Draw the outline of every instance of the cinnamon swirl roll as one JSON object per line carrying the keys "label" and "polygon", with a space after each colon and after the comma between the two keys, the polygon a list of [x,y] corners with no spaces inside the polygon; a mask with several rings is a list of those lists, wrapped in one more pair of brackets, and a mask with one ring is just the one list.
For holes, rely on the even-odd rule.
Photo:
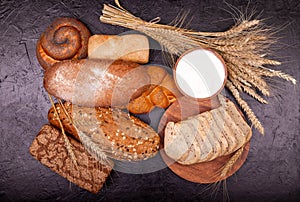
{"label": "cinnamon swirl roll", "polygon": [[85,25],[79,21],[73,18],[66,18],[59,18],[54,21],[42,34],[39,40],[38,39],[36,50],[37,58],[41,66],[45,69],[47,69],[56,63],[63,60],[72,59],[81,59],[87,57],[87,52],[88,40],[91,34]]}

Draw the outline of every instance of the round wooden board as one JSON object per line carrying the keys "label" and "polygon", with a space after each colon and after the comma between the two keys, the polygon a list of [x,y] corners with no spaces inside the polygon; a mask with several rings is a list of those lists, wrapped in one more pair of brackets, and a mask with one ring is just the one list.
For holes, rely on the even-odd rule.
{"label": "round wooden board", "polygon": [[162,117],[159,124],[158,128],[158,132],[161,138],[161,145],[160,153],[164,161],[173,172],[179,176],[189,181],[200,183],[213,183],[227,178],[232,175],[242,166],[246,159],[249,151],[250,145],[249,141],[246,145],[243,152],[241,156],[236,162],[231,170],[224,177],[220,177],[220,172],[222,168],[229,160],[233,154],[228,155],[217,158],[212,161],[200,163],[189,165],[183,165],[176,162],[165,154],[163,147],[164,134],[164,130],[167,123],[171,121],[177,122],[188,117],[219,107],[220,105],[217,99],[198,102],[189,99],[185,97],[181,97],[168,108]]}

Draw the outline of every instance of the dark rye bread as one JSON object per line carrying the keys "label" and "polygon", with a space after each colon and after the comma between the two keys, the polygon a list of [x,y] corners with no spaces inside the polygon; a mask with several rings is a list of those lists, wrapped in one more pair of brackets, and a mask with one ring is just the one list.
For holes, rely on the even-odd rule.
{"label": "dark rye bread", "polygon": [[97,193],[103,186],[112,169],[109,165],[103,165],[94,159],[91,155],[87,153],[85,149],[80,143],[73,139],[69,137],[74,152],[77,159],[78,166],[78,170],[77,170],[68,154],[61,132],[52,126],[48,125],[44,125],[32,143],[30,147],[30,154],[44,165],[48,167],[52,170],[80,187],[89,191],[93,193]]}

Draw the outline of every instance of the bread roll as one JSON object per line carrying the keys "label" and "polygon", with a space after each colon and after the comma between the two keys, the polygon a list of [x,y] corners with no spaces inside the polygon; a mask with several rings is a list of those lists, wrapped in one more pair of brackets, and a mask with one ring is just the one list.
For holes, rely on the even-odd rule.
{"label": "bread roll", "polygon": [[131,34],[127,35],[94,35],[89,38],[88,45],[88,58],[93,59],[99,59],[120,60],[134,62],[142,64],[148,63],[149,59],[149,43],[147,37],[143,35],[139,34]]}
{"label": "bread roll", "polygon": [[165,129],[164,148],[167,155],[181,164],[187,165],[214,160],[215,158],[233,153],[249,141],[252,135],[251,129],[235,106],[231,101],[227,100],[225,104],[218,108],[188,118],[177,123],[171,122],[168,123]]}
{"label": "bread roll", "polygon": [[147,113],[151,111],[155,107],[166,108],[175,101],[178,97],[182,96],[177,88],[172,76],[166,70],[161,67],[155,66],[147,66],[146,69],[147,73],[150,77],[150,83],[151,85],[148,90],[144,92],[141,96],[131,101],[128,106],[128,110],[133,113],[138,114]]}

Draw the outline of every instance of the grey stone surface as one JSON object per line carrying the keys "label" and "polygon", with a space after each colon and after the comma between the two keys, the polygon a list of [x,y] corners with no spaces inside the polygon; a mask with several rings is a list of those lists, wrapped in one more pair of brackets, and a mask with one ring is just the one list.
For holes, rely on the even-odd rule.
{"label": "grey stone surface", "polygon": [[[0,201],[142,201],[146,200],[157,201],[203,201],[222,200],[221,186],[210,186],[197,184],[186,181],[173,174],[168,168],[152,173],[139,175],[134,175],[117,172],[113,173],[103,189],[96,196],[71,184],[66,180],[42,165],[29,155],[29,146],[43,124],[48,123],[46,118],[50,103],[43,87],[43,71],[35,58],[35,45],[40,35],[51,22],[57,17],[66,16],[78,18],[88,26],[92,33],[119,34],[127,29],[100,23],[98,19],[101,13],[103,1],[94,0],[88,1],[55,0],[51,1],[41,0],[14,1],[0,0],[0,86],[1,126],[0,149]],[[268,105],[261,105],[249,97],[245,98],[264,125],[266,132],[265,136],[261,136],[254,130],[249,156],[243,167],[232,177],[227,180],[227,191],[232,201],[298,201],[300,196],[300,136],[299,85],[294,85],[276,79],[271,81],[273,93]],[[182,10],[188,10],[193,18],[189,27],[196,30],[207,31],[222,31],[234,23],[228,12],[229,8],[222,0],[206,1],[161,0],[155,1],[122,0],[123,6],[136,15],[148,21],[160,15],[162,23],[169,23]],[[277,34],[281,37],[275,50],[275,56],[283,62],[282,66],[276,68],[292,75],[299,81],[300,53],[300,2],[296,0],[275,0],[261,1],[251,0],[249,8],[255,8],[262,18],[266,18],[266,23],[281,28]],[[227,2],[239,8],[246,8],[249,2],[228,0]],[[151,56],[151,62],[161,62],[159,54]],[[113,4],[112,1],[104,2]]]}

